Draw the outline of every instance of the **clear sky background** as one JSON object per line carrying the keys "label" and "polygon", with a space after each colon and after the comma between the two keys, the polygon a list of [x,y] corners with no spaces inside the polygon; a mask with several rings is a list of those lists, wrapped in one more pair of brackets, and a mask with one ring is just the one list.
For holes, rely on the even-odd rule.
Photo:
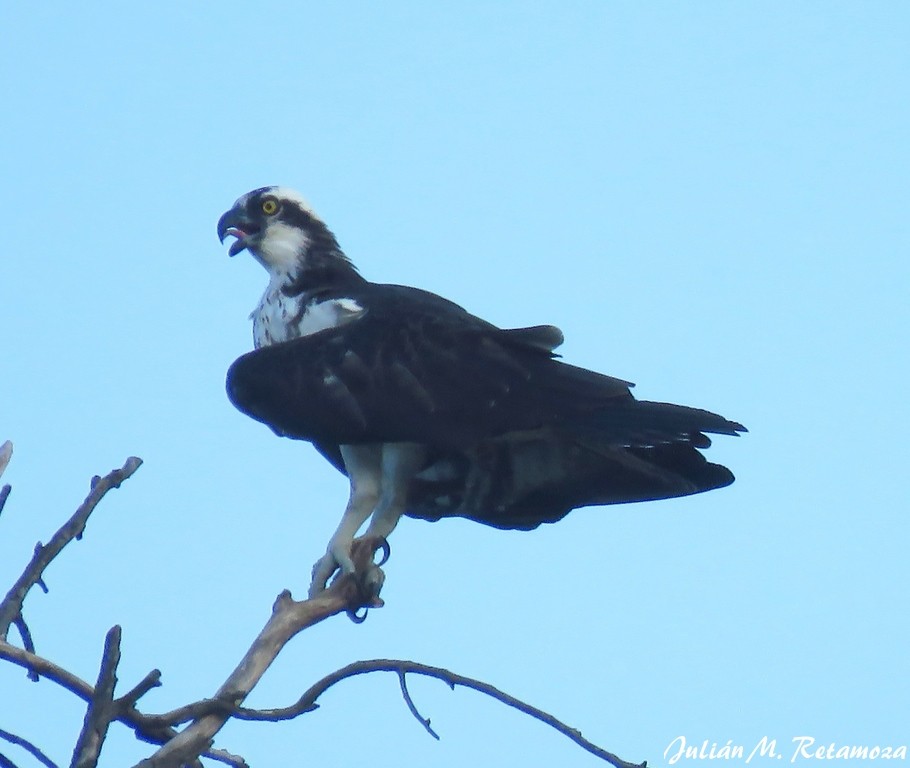
{"label": "clear sky background", "polygon": [[[485,3],[450,3],[6,3],[0,11],[0,309],[4,342],[0,395],[0,440],[13,439],[16,453],[4,478],[14,490],[0,521],[0,584],[2,590],[86,495],[89,479],[138,454],[145,466],[98,508],[86,533],[46,571],[50,594],[31,593],[25,610],[40,653],[93,681],[107,628],[124,626],[121,693],[156,666],[165,680],[141,705],[159,712],[214,693],[265,621],[276,593],[287,586],[300,597],[346,500],[346,482],[307,445],[279,439],[230,407],[222,386],[227,365],[252,346],[248,314],[265,286],[264,270],[245,254],[230,261],[215,235],[216,219],[242,192],[279,182],[302,190],[367,278],[430,288],[501,326],[555,323],[566,332],[565,359],[637,382],[637,396],[709,408],[750,427],[744,438],[718,438],[708,453],[738,475],[731,488],[678,500],[581,511],[532,533],[505,533],[462,521],[403,521],[393,536],[384,607],[358,627],[339,617],[297,637],[247,703],[264,707],[288,705],[315,679],[355,659],[389,656],[418,660],[485,680],[560,717],[623,758],[660,765],[672,739],[751,745],[775,737],[790,762],[792,738],[808,734],[823,744],[909,744],[908,437],[910,6],[899,2]],[[556,732],[477,694],[414,678],[411,693],[443,740],[434,742],[408,714],[393,676],[376,675],[341,684],[317,712],[285,725],[231,723],[216,741],[258,767],[292,765],[597,765]],[[32,740],[67,765],[85,707],[71,695],[0,665],[0,726]],[[119,726],[113,727],[102,765],[128,766],[151,751]],[[0,745],[21,766],[35,764],[19,750]]]}

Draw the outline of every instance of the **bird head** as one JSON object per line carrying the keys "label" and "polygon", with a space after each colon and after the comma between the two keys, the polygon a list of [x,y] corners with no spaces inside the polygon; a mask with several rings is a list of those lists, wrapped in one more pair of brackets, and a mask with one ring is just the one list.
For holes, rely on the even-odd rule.
{"label": "bird head", "polygon": [[316,217],[300,194],[292,190],[278,186],[270,186],[254,190],[240,197],[230,209],[218,220],[217,233],[221,242],[228,236],[236,238],[229,248],[228,255],[233,256],[247,249],[269,271],[274,273],[291,272],[301,263],[314,239],[320,239],[328,232],[323,223]]}

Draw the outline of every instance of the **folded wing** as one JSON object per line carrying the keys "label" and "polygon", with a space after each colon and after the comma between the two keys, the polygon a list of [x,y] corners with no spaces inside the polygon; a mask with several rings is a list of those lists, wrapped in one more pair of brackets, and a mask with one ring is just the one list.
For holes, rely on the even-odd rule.
{"label": "folded wing", "polygon": [[430,460],[415,483],[408,515],[430,519],[456,515],[504,528],[528,528],[560,518],[574,507],[680,496],[720,487],[734,480],[727,468],[707,462],[697,449],[710,445],[705,433],[736,434],[745,428],[708,411],[633,399],[628,382],[559,362],[553,353],[563,336],[554,326],[501,330],[453,306],[412,305],[393,293],[386,302],[374,302],[361,319],[308,336],[257,350],[240,357],[228,371],[227,390],[235,407],[285,436],[310,441],[341,471],[339,444],[413,442],[428,445]]}

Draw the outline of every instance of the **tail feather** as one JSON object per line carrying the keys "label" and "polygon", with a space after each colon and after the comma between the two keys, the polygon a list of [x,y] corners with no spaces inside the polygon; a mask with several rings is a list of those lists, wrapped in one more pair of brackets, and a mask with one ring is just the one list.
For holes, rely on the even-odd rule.
{"label": "tail feather", "polygon": [[431,479],[428,474],[416,487],[407,515],[431,520],[449,516],[462,516],[497,528],[529,530],[543,523],[556,522],[577,507],[648,501],[689,495],[727,486],[735,480],[732,472],[724,466],[708,462],[693,439],[630,447],[612,444],[595,430],[586,433],[565,431],[528,433],[487,443],[478,451],[456,457],[444,454],[438,457],[440,467],[446,467],[441,480]]}
{"label": "tail feather", "polygon": [[534,413],[544,425],[498,434],[454,455],[443,451],[432,469],[416,485],[408,515],[433,520],[449,516],[465,517],[497,528],[526,530],[559,520],[577,507],[649,501],[695,494],[730,485],[735,479],[730,469],[708,461],[699,451],[711,445],[708,434],[735,435],[746,431],[745,426],[708,411],[669,403],[634,400],[628,389],[630,383],[563,364],[554,364],[535,383]]}
{"label": "tail feather", "polygon": [[625,447],[644,447],[683,442],[702,448],[708,447],[710,442],[705,433],[735,436],[746,431],[745,426],[708,411],[667,403],[630,400],[624,403],[608,406],[589,414],[582,420],[570,420],[570,429],[590,440],[612,446],[621,445]]}

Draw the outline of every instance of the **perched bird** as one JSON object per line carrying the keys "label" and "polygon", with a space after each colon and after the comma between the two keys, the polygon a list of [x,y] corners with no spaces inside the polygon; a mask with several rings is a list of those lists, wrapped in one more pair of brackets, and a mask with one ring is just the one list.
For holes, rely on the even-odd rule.
{"label": "perched bird", "polygon": [[561,362],[554,353],[564,336],[554,325],[502,330],[436,294],[409,287],[373,283],[363,278],[341,249],[335,237],[295,191],[275,186],[257,189],[240,197],[216,225],[221,242],[232,235],[231,257],[247,249],[268,271],[269,283],[252,315],[255,350],[234,361],[227,374],[228,397],[240,411],[269,426],[278,435],[312,442],[318,451],[350,480],[350,499],[324,556],[314,564],[310,594],[323,590],[335,570],[353,571],[350,551],[353,539],[369,517],[366,535],[389,536],[402,514],[433,521],[456,515],[502,529],[528,530],[560,519],[576,507],[644,501],[694,494],[728,485],[735,479],[727,467],[707,462],[699,451],[711,445],[705,433],[735,435],[745,427],[706,410],[633,399],[628,382]]}

